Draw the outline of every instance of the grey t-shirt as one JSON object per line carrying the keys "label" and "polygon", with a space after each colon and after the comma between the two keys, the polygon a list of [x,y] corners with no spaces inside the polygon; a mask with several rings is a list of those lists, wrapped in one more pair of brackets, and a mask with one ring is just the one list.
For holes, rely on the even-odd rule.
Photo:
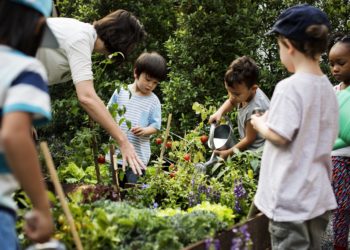
{"label": "grey t-shirt", "polygon": [[268,128],[289,141],[286,145],[282,146],[274,144],[267,140],[264,147],[257,191],[254,201],[255,205],[269,218],[275,221],[300,221],[309,220],[337,207],[331,183],[332,170],[331,157],[332,148],[338,133],[338,103],[331,84],[326,76],[322,76],[298,72],[278,83],[273,94],[266,124]]}
{"label": "grey t-shirt", "polygon": [[[245,137],[245,128],[246,122],[250,121],[252,113],[254,109],[254,108],[259,107],[265,110],[269,109],[270,102],[268,98],[260,88],[258,88],[254,97],[246,106],[238,109],[238,116],[237,120],[238,126],[238,130],[240,138],[241,139]],[[265,139],[264,139],[258,134],[257,133],[257,137],[253,144],[252,144],[247,148],[250,150],[255,150],[264,145]]]}

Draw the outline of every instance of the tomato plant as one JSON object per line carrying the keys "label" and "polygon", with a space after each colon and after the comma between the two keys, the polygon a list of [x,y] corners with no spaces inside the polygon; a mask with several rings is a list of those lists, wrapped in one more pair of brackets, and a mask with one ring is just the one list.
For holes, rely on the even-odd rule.
{"label": "tomato plant", "polygon": [[172,148],[172,142],[171,141],[167,141],[166,144],[166,148],[168,149]]}
{"label": "tomato plant", "polygon": [[190,161],[191,157],[190,154],[185,154],[183,158],[185,161]]}
{"label": "tomato plant", "polygon": [[162,139],[158,137],[158,138],[155,139],[155,143],[158,145],[160,145],[162,143]]}
{"label": "tomato plant", "polygon": [[100,154],[97,159],[97,162],[101,164],[104,164],[106,161],[105,156],[101,154]]}
{"label": "tomato plant", "polygon": [[208,141],[208,136],[206,135],[202,135],[200,138],[200,139],[203,145],[204,144]]}

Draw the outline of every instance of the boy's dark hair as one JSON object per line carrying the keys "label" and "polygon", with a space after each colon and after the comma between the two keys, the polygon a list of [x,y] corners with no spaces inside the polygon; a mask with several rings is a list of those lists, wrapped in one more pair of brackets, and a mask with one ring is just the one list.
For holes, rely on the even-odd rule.
{"label": "boy's dark hair", "polygon": [[224,80],[227,85],[227,86],[231,87],[236,84],[240,84],[244,83],[250,89],[253,85],[257,84],[259,75],[259,71],[258,67],[255,62],[252,58],[246,56],[242,56],[242,57],[235,59],[230,65],[227,70],[225,74]]}
{"label": "boy's dark hair", "polygon": [[94,24],[98,37],[103,41],[106,48],[110,53],[121,52],[125,58],[126,58],[133,49],[136,43],[140,42],[146,35],[144,28],[136,17],[129,12],[125,10],[120,9],[116,11],[95,22]]}
{"label": "boy's dark hair", "polygon": [[[329,28],[325,25],[321,24],[323,25],[311,25],[306,29],[305,33],[308,37],[308,39],[298,41],[290,38],[287,38],[294,47],[299,51],[305,55],[305,56],[315,60],[317,56],[321,54],[327,50],[328,42]],[[278,35],[278,38],[282,38],[280,41],[285,45],[287,45],[283,42],[283,38],[286,38],[282,35]]]}
{"label": "boy's dark hair", "polygon": [[6,45],[13,48],[18,50],[26,54],[31,56],[35,56],[36,52],[39,47],[42,39],[44,28],[43,24],[38,34],[35,34],[39,19],[43,16],[39,12],[29,7],[6,0],[0,0],[0,44]]}
{"label": "boy's dark hair", "polygon": [[151,77],[155,78],[159,81],[162,81],[166,79],[167,73],[166,61],[161,55],[156,52],[143,52],[137,59],[134,65],[135,73],[138,77],[143,73],[147,74]]}
{"label": "boy's dark hair", "polygon": [[337,33],[333,33],[330,37],[328,47],[328,51],[327,49],[328,55],[333,46],[337,43],[341,43],[346,44],[349,48],[350,49],[350,35],[345,35],[344,33],[338,32]]}

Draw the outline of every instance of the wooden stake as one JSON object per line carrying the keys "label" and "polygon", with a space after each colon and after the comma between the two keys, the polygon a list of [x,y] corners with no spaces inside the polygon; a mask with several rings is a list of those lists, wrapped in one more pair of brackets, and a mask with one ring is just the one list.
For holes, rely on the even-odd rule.
{"label": "wooden stake", "polygon": [[110,157],[111,167],[112,179],[113,185],[117,185],[117,181],[116,176],[114,165],[114,160],[115,148],[113,144],[110,144],[109,147]]}
{"label": "wooden stake", "polygon": [[[115,172],[116,184],[115,183],[116,190],[118,194],[118,201],[122,200],[121,199],[120,187],[119,182],[119,174],[117,162],[117,158],[116,155],[113,155],[113,167]],[[125,172],[124,169],[123,171]]]}
{"label": "wooden stake", "polygon": [[[168,136],[169,136],[171,120],[172,119],[172,115],[171,113],[168,115],[167,126],[164,139],[162,146],[160,155],[159,159],[159,163],[162,164],[163,164],[163,159],[165,148],[167,141]],[[161,168],[161,166],[159,167],[157,172],[159,173]]]}
{"label": "wooden stake", "polygon": [[75,225],[74,220],[69,208],[61,185],[58,178],[57,172],[54,165],[47,143],[48,142],[40,142],[40,147],[44,155],[45,161],[47,165],[50,175],[52,181],[54,185],[55,190],[61,203],[64,213],[68,221],[73,237],[73,239],[76,245],[78,250],[83,250],[83,247],[76,228]]}

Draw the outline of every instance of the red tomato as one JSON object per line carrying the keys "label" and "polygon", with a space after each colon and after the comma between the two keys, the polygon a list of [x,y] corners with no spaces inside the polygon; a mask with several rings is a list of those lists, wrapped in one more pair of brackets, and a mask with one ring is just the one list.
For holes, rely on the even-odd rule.
{"label": "red tomato", "polygon": [[185,161],[190,161],[191,157],[189,154],[185,154],[183,158],[184,158]]}
{"label": "red tomato", "polygon": [[101,164],[105,163],[106,162],[105,157],[104,155],[100,154],[97,159],[97,162]]}
{"label": "red tomato", "polygon": [[172,162],[169,167],[169,170],[174,170],[175,168],[174,164]]}
{"label": "red tomato", "polygon": [[172,142],[171,141],[167,141],[166,146],[166,148],[170,149],[172,146]]}
{"label": "red tomato", "polygon": [[208,141],[208,136],[206,135],[202,135],[200,139],[203,145],[204,144]]}
{"label": "red tomato", "polygon": [[157,145],[160,145],[162,143],[162,139],[160,138],[156,138],[155,142],[156,142]]}

